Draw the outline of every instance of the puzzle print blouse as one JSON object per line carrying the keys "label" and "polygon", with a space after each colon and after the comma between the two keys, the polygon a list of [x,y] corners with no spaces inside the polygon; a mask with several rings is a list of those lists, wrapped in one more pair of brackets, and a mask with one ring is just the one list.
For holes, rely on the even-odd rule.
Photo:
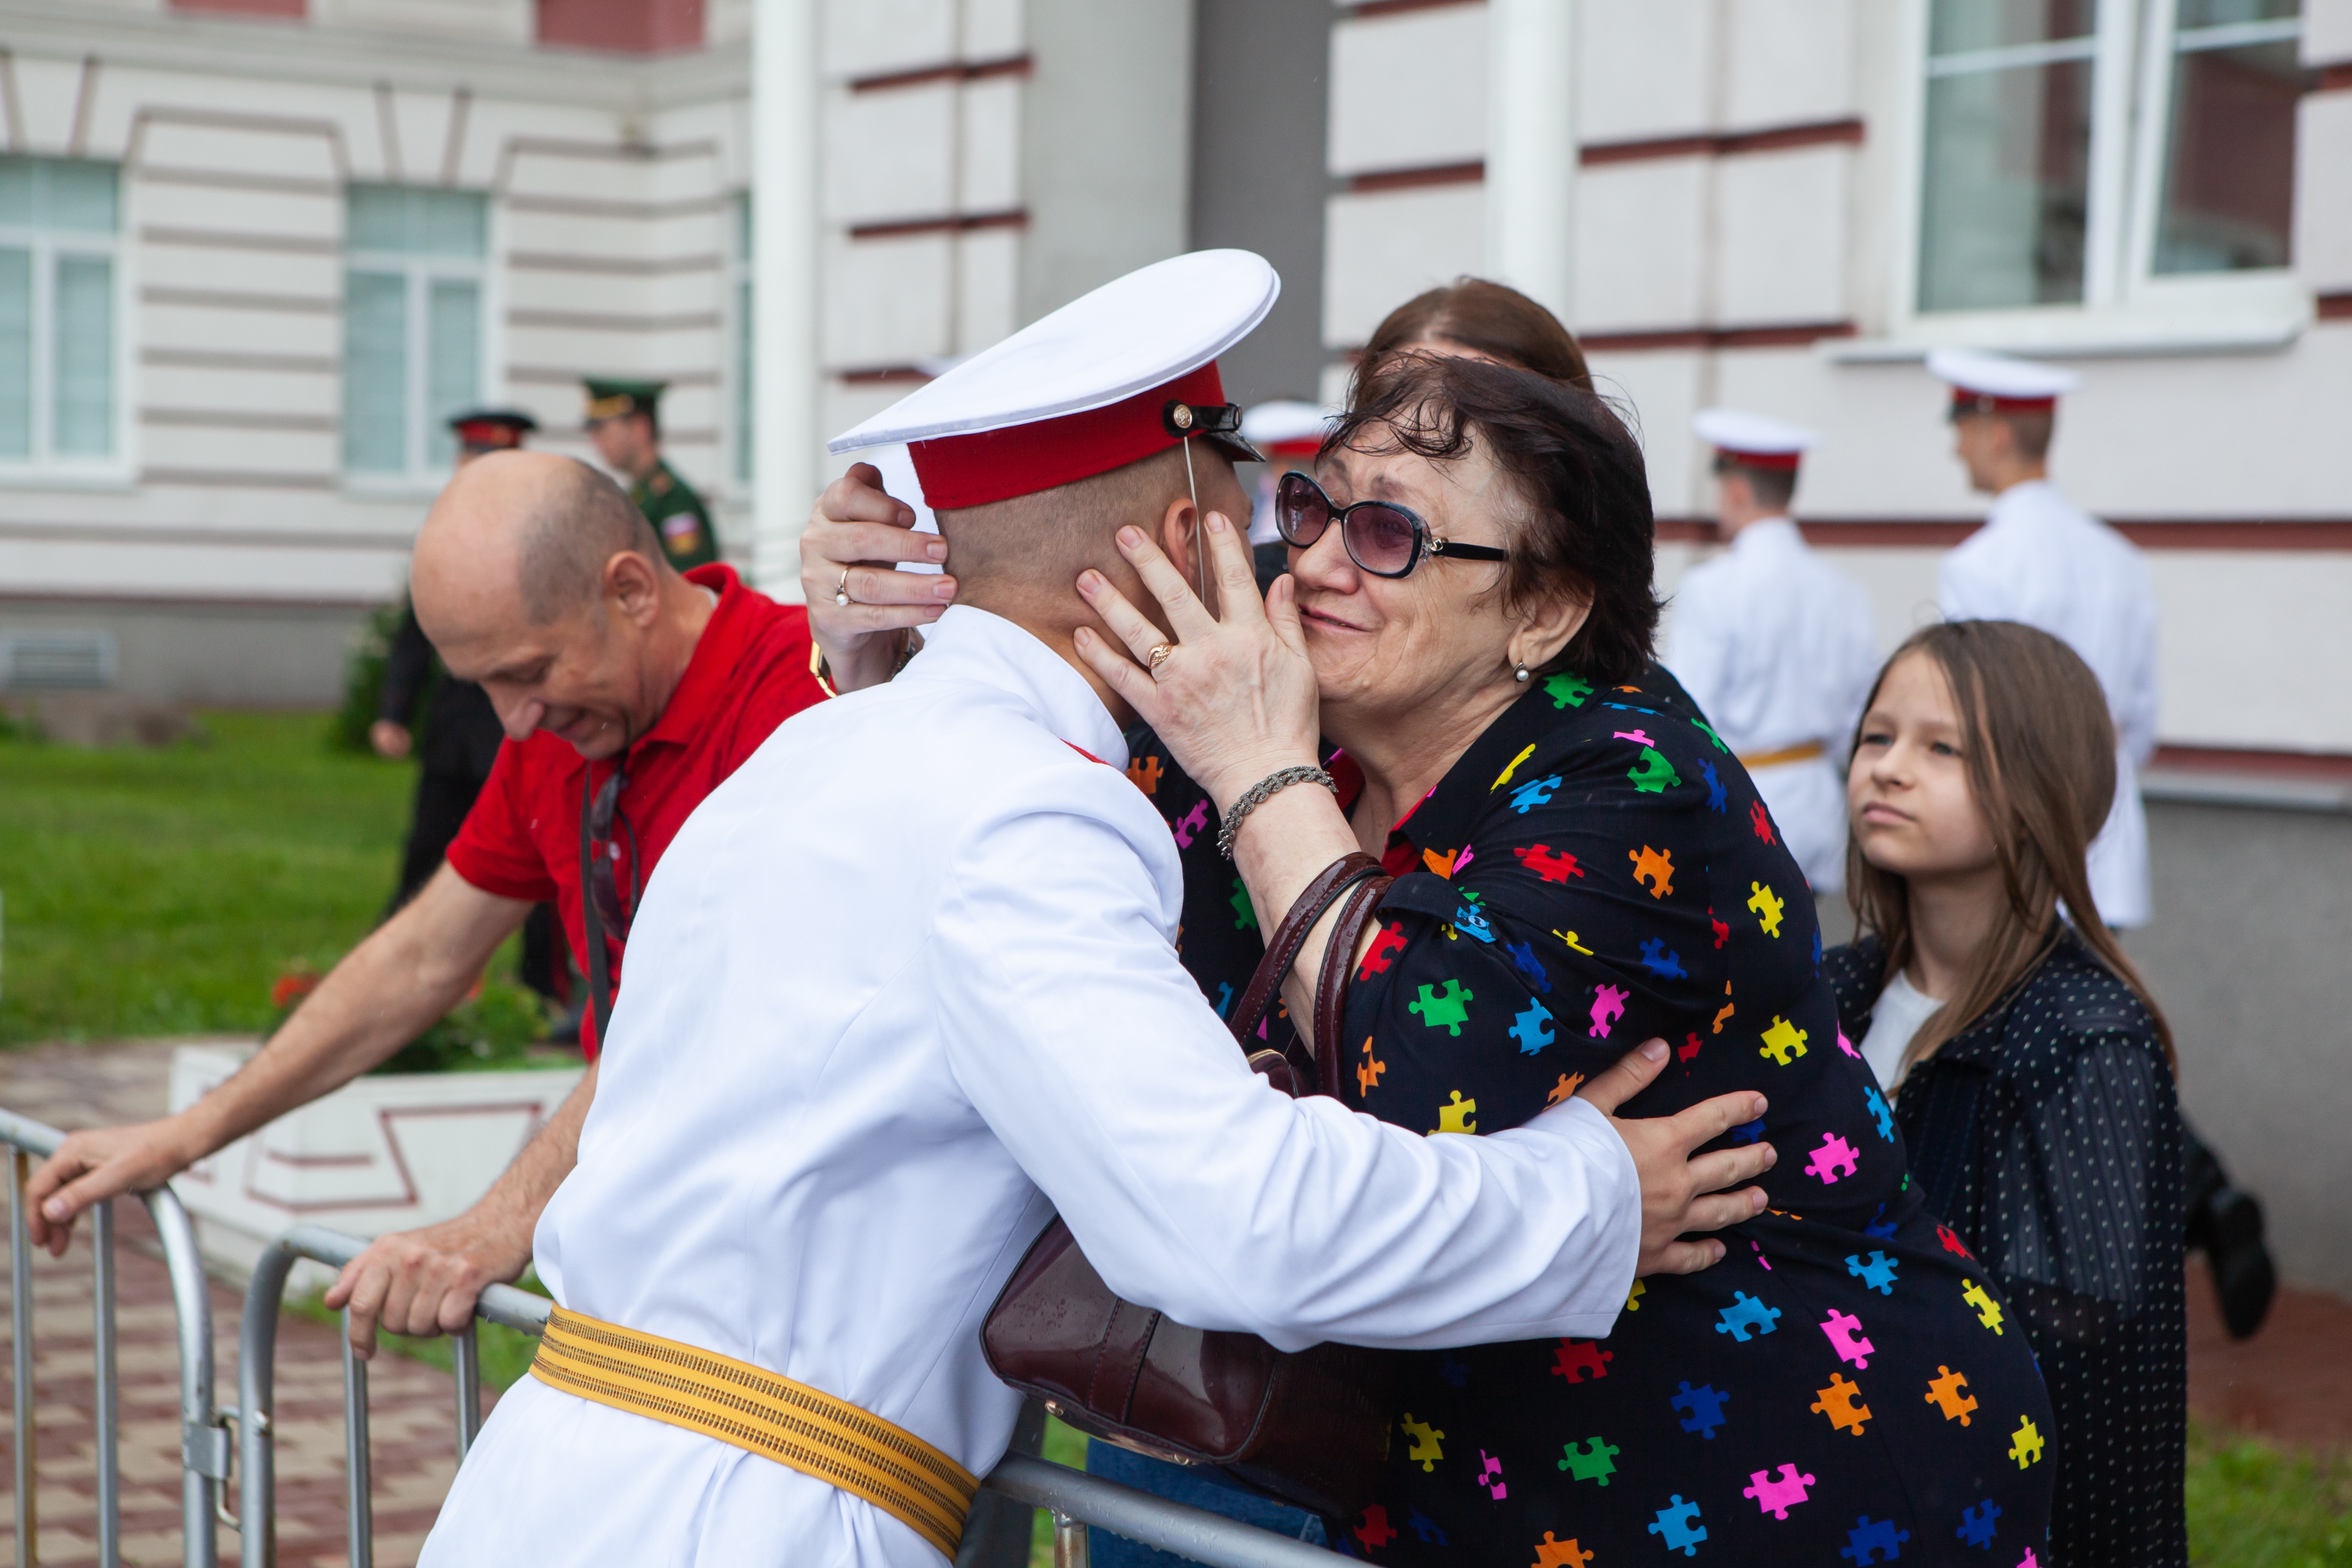
{"label": "puzzle print blouse", "polygon": [[[2009,996],[1908,1074],[1895,1107],[1924,1197],[1993,1271],[2046,1377],[2055,1417],[2052,1568],[2182,1568],[2188,1560],[2182,1490],[2186,1417],[2180,1128],[2172,1072],[2147,1012],[2129,989],[2071,934]],[[1871,937],[1826,958],[1848,1035],[1867,1033],[1884,974],[1884,948]]]}
{"label": "puzzle print blouse", "polygon": [[[1345,1088],[1365,1111],[1432,1134],[1475,1134],[1523,1123],[1648,1037],[1675,1046],[1668,1072],[1623,1113],[1659,1116],[1734,1089],[1765,1090],[1771,1110],[1734,1138],[1769,1137],[1781,1157],[1764,1181],[1774,1212],[1727,1232],[1727,1259],[1701,1275],[1642,1280],[1606,1342],[1541,1341],[1403,1356],[1391,1458],[1381,1487],[1337,1532],[1341,1549],[1380,1563],[1606,1568],[1698,1558],[1729,1563],[1954,1561],[2016,1568],[2046,1540],[2049,1410],[2023,1338],[1979,1268],[1920,1207],[1892,1113],[1839,1030],[1808,891],[1748,777],[1668,676],[1654,669],[1639,685],[1598,690],[1572,675],[1543,679],[1500,717],[1391,837],[1387,863],[1400,872],[1349,1000]],[[1147,750],[1133,773],[1160,804],[1187,857],[1183,960],[1221,1010],[1245,984],[1262,948],[1248,899],[1213,847],[1214,812],[1163,758]]]}

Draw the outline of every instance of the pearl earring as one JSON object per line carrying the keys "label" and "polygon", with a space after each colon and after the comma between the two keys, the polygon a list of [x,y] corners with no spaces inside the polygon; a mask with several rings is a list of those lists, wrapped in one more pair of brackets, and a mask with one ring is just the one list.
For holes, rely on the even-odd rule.
{"label": "pearl earring", "polygon": [[1524,684],[1529,679],[1529,669],[1522,661],[1515,665],[1515,679],[1517,683]]}

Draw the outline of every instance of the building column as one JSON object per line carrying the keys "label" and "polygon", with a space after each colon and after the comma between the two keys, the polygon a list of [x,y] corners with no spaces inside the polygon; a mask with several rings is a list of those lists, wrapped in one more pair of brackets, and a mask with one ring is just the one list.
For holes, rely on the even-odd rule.
{"label": "building column", "polygon": [[819,89],[817,0],[756,0],[752,45],[752,245],[754,525],[751,577],[761,590],[791,602],[800,602],[798,540],[818,489],[821,444],[817,316],[821,284],[818,248]]}
{"label": "building column", "polygon": [[1575,267],[1574,193],[1579,157],[1575,108],[1576,0],[1489,0],[1489,123],[1485,174],[1488,275],[1534,298],[1573,328]]}

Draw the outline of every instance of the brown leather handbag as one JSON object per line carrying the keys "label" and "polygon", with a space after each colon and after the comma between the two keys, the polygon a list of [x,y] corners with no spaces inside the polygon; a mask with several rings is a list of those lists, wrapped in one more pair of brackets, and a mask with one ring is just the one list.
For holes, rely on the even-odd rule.
{"label": "brown leather handbag", "polygon": [[[1060,1419],[1097,1438],[1178,1464],[1213,1466],[1258,1490],[1330,1517],[1350,1516],[1374,1493],[1390,1439],[1393,1381],[1390,1352],[1329,1342],[1286,1354],[1253,1334],[1192,1329],[1113,1295],[1057,1217],[1032,1247],[992,1307],[982,1334],[989,1366],[1003,1381],[1043,1401]],[[1389,879],[1370,856],[1354,852],[1331,865],[1302,893],[1277,930],[1229,1024],[1244,1049],[1312,926],[1336,900],[1345,900],[1318,977],[1314,1027],[1316,1091],[1338,1096],[1341,1016],[1354,949]],[[1302,1093],[1292,1062],[1276,1050],[1253,1052],[1250,1064],[1287,1093]]]}

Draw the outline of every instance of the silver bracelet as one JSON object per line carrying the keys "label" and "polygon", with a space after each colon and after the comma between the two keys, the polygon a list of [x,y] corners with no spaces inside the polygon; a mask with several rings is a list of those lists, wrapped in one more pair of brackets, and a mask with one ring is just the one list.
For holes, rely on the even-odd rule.
{"label": "silver bracelet", "polygon": [[1225,815],[1217,835],[1217,848],[1223,858],[1231,861],[1235,836],[1249,815],[1275,795],[1294,784],[1314,781],[1338,795],[1338,785],[1332,774],[1320,766],[1295,765],[1276,771],[1244,792]]}

